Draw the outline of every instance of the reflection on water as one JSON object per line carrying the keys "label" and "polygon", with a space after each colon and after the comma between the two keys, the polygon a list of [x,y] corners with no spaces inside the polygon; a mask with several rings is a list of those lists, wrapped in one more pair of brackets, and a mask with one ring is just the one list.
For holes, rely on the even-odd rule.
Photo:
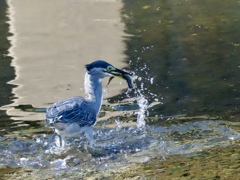
{"label": "reflection on water", "polygon": [[2,106],[11,103],[13,99],[12,89],[14,86],[10,84],[7,83],[15,77],[15,76],[13,67],[10,66],[12,58],[13,57],[8,56],[8,50],[10,47],[11,46],[9,41],[8,40],[8,36],[10,36],[9,29],[9,25],[7,24],[8,18],[6,14],[6,10],[7,6],[5,2],[1,0],[0,5],[0,10],[1,8],[0,15],[0,23],[1,21],[0,28],[0,34],[1,32],[0,41],[0,88],[0,106]]}
{"label": "reflection on water", "polygon": [[5,105],[9,104],[14,100],[12,90],[15,86],[8,83],[11,80],[15,77],[15,73],[14,68],[10,66],[12,58],[8,56],[8,50],[11,46],[9,41],[8,40],[8,36],[10,36],[9,29],[9,25],[7,24],[8,18],[6,13],[7,5],[5,1],[0,1],[0,35],[1,33],[0,40],[0,123],[0,135],[2,135],[3,134],[5,130],[11,130],[10,125],[12,122],[9,116],[7,116],[5,111],[1,110],[1,107]]}
{"label": "reflection on water", "polygon": [[[70,0],[72,1],[56,0],[46,3],[40,0],[34,1],[24,0],[20,1],[8,0],[9,7],[8,10],[10,20],[9,22],[13,35],[11,39],[12,45],[10,49],[10,54],[15,59],[11,62],[16,71],[16,78],[11,81],[11,84],[18,85],[12,90],[16,98],[12,104],[5,107],[8,114],[16,120],[40,120],[44,117],[40,114],[20,111],[14,107],[28,104],[40,108],[47,107],[51,104],[65,98],[78,95],[84,96],[83,83],[85,71],[85,65],[97,59],[103,59],[119,68],[126,66],[122,60],[126,57],[122,52],[124,51],[123,34],[124,25],[121,21],[119,10],[122,6],[121,2],[116,1],[97,1],[93,0],[85,1],[81,1]],[[109,97],[115,95],[123,88],[128,87],[122,82],[122,88],[118,81],[112,81],[108,91],[104,96]],[[105,11],[106,7],[109,11]]]}
{"label": "reflection on water", "polygon": [[[240,43],[239,35],[239,9],[240,3],[236,1],[199,1],[195,0],[187,1],[123,1],[124,5],[119,1],[103,0],[78,1],[72,0],[67,2],[59,1],[43,2],[39,0],[33,1],[24,0],[20,1],[8,0],[10,6],[8,10],[4,1],[0,2],[1,23],[0,52],[0,91],[0,121],[0,169],[3,173],[17,172],[12,177],[16,176],[42,179],[55,178],[95,177],[97,172],[103,177],[112,172],[122,171],[124,167],[131,170],[141,164],[144,170],[138,174],[150,172],[145,165],[152,162],[157,164],[151,166],[152,170],[163,162],[167,164],[158,172],[169,171],[168,178],[173,176],[170,168],[172,156],[176,162],[183,156],[187,161],[189,157],[208,158],[208,153],[202,155],[202,151],[210,151],[218,148],[228,150],[229,145],[238,146],[234,143],[239,142],[239,69],[240,65],[238,60]],[[137,75],[136,79],[137,89],[126,91],[125,82],[114,81],[105,92],[105,98],[98,122],[94,128],[96,144],[94,148],[90,148],[85,136],[75,139],[68,139],[68,145],[65,150],[58,146],[58,136],[50,129],[46,128],[43,120],[45,108],[50,104],[64,98],[74,95],[84,95],[83,89],[79,88],[83,85],[84,65],[95,59],[104,59],[119,67],[125,67],[132,70]],[[7,15],[8,11],[11,25],[16,32],[10,37]],[[239,168],[239,161],[228,163]],[[122,17],[125,27],[120,18],[119,8],[122,8]],[[12,52],[12,57],[6,56],[8,50]],[[122,62],[123,58],[129,63],[130,67]],[[227,117],[230,117],[237,122],[229,122]],[[15,71],[10,65],[11,61],[15,67]],[[179,164],[175,171],[180,171]],[[153,160],[157,158],[158,162]]]}

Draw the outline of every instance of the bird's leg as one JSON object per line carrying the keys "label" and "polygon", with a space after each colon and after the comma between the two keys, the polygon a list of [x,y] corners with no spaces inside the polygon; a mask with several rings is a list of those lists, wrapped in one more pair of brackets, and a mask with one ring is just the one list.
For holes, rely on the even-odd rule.
{"label": "bird's leg", "polygon": [[66,138],[63,136],[58,135],[56,136],[55,137],[55,142],[57,147],[62,147],[63,149],[66,145]]}
{"label": "bird's leg", "polygon": [[61,137],[61,147],[63,147],[63,149],[66,145],[66,138],[65,137]]}
{"label": "bird's leg", "polygon": [[94,147],[94,143],[93,132],[93,128],[90,126],[86,127],[84,128],[86,128],[85,131],[86,136],[90,143],[90,146],[93,147]]}
{"label": "bird's leg", "polygon": [[59,147],[61,147],[62,141],[62,140],[61,136],[57,135],[54,137],[54,138],[56,146]]}

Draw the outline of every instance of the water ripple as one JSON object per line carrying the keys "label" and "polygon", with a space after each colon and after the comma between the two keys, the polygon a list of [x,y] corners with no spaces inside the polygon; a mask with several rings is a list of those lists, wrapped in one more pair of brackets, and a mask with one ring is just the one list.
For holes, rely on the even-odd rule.
{"label": "water ripple", "polygon": [[68,139],[66,148],[58,147],[57,142],[58,137],[56,134],[46,135],[38,135],[35,139],[21,140],[14,138],[1,138],[0,153],[0,164],[12,167],[32,168],[36,170],[45,169],[50,174],[60,174],[67,171],[76,172],[82,172],[86,170],[97,170],[116,169],[120,167],[129,165],[132,163],[137,163],[146,162],[156,157],[163,157],[163,159],[170,155],[183,154],[189,154],[198,152],[208,148],[219,146],[228,146],[232,140],[240,139],[240,134],[232,129],[224,125],[223,121],[207,121],[190,122],[178,125],[174,124],[166,127],[154,126],[147,126],[143,128],[139,128],[135,126],[126,127],[120,126],[117,128],[101,128],[95,129],[95,147],[90,147],[86,138],[82,137],[79,139]]}

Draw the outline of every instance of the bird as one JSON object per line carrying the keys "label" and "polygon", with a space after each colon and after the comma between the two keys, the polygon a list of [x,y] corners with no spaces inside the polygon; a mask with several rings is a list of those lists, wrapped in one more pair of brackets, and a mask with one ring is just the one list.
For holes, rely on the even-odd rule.
{"label": "bird", "polygon": [[93,127],[96,123],[98,115],[102,105],[103,94],[102,85],[102,79],[106,77],[110,77],[108,84],[115,77],[119,77],[126,80],[129,88],[133,88],[132,74],[119,69],[115,67],[109,63],[103,60],[97,60],[89,64],[85,65],[86,71],[84,81],[84,87],[86,95],[86,98],[79,96],[74,96],[60,101],[53,104],[47,108],[45,116],[47,120],[47,126],[53,128],[56,133],[60,136],[61,140],[61,146],[65,146],[67,137],[80,137],[84,132],[92,147],[94,144],[93,131]]}

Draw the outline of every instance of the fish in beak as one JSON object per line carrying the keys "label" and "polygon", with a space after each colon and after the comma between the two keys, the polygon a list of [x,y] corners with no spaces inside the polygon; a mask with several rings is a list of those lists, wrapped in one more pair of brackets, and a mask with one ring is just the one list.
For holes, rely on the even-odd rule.
{"label": "fish in beak", "polygon": [[128,85],[128,87],[132,89],[133,88],[134,88],[133,80],[132,78],[132,74],[129,73],[119,69],[115,68],[112,72],[111,70],[111,74],[114,75],[110,77],[107,84],[109,85],[111,81],[114,77],[119,77],[127,81]]}

